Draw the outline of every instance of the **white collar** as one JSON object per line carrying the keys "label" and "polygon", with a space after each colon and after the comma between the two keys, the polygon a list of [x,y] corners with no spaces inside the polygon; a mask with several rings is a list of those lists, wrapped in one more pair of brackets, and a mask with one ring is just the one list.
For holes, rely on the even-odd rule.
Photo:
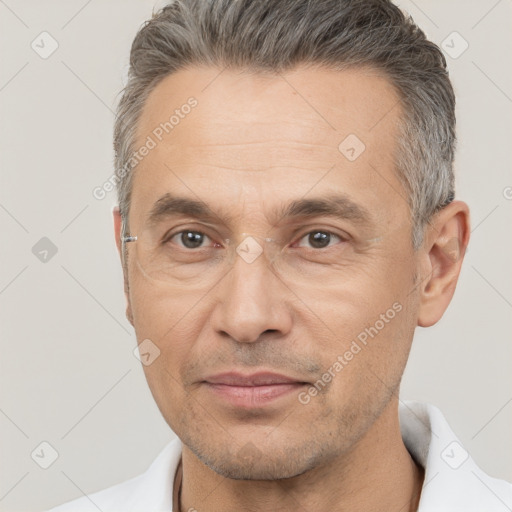
{"label": "white collar", "polygon": [[492,478],[480,469],[451,429],[440,410],[433,405],[411,401],[400,402],[399,413],[403,441],[411,455],[425,470],[425,475],[418,512],[512,512],[512,484],[505,481]]}

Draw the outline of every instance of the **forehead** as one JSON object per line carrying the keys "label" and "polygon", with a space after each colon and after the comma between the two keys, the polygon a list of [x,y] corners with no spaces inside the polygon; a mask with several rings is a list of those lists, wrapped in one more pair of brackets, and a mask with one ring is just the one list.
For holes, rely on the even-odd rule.
{"label": "forehead", "polygon": [[136,148],[148,147],[136,168],[133,182],[132,208],[148,211],[155,202],[167,192],[177,192],[223,206],[227,203],[253,213],[272,197],[280,203],[302,196],[314,188],[315,196],[336,191],[373,205],[374,210],[394,210],[389,206],[393,195],[405,197],[395,173],[398,124],[401,112],[400,101],[391,83],[376,70],[366,68],[338,71],[319,68],[305,67],[278,74],[211,68],[192,68],[179,71],[163,79],[150,94],[138,123]]}

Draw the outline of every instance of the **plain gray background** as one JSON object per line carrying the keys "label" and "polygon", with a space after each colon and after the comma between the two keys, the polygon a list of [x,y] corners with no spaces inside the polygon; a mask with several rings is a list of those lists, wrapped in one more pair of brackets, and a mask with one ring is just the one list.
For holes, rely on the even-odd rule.
{"label": "plain gray background", "polygon": [[[1,358],[0,430],[1,434],[0,507],[2,511],[40,511],[86,493],[90,493],[141,473],[174,435],[160,415],[147,386],[139,361],[132,353],[137,344],[125,314],[121,269],[115,249],[111,216],[115,192],[98,201],[91,193],[112,175],[112,112],[122,86],[131,42],[139,26],[150,17],[155,4],[149,0],[83,0],[39,1],[0,0],[1,67],[0,71],[1,145],[0,221],[2,235],[0,277]],[[404,0],[400,4],[438,45],[446,40],[452,56],[446,55],[458,99],[457,197],[468,202],[472,213],[472,237],[454,300],[440,323],[430,329],[418,329],[402,388],[402,398],[428,401],[440,407],[463,444],[486,473],[512,481],[512,440],[511,253],[512,179],[511,170],[511,131],[512,75],[510,63],[512,4],[511,0]],[[30,455],[46,440],[60,455],[48,469],[42,469]],[[49,248],[46,262],[40,261],[32,249],[45,236],[58,250],[54,256]],[[56,52],[44,59],[30,46],[33,41],[48,52],[52,43],[45,31],[59,44]],[[459,56],[465,42],[470,46]]]}

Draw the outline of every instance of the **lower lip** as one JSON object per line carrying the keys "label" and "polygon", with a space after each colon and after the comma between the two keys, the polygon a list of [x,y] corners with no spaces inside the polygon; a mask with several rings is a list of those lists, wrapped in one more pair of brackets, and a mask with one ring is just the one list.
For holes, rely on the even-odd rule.
{"label": "lower lip", "polygon": [[238,386],[219,384],[206,383],[207,388],[211,390],[216,395],[231,404],[240,407],[250,408],[261,407],[271,403],[278,399],[286,396],[298,391],[305,384],[299,383],[288,383],[267,385],[255,386]]}

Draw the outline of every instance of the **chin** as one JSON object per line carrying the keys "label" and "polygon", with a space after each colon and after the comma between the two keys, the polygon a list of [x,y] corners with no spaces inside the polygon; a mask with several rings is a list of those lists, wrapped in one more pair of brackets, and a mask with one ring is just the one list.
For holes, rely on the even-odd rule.
{"label": "chin", "polygon": [[307,447],[268,449],[269,453],[259,450],[251,441],[236,452],[227,449],[221,453],[206,453],[189,447],[194,454],[208,467],[223,477],[235,480],[279,480],[293,478],[305,473],[322,463],[322,454],[308,452]]}

